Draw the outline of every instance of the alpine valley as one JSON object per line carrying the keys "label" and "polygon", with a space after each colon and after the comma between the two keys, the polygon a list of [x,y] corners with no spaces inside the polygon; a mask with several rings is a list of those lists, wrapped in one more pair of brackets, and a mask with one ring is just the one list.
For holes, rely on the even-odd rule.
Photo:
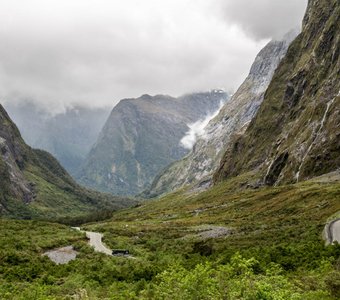
{"label": "alpine valley", "polygon": [[109,108],[93,108],[79,107],[67,108],[64,112],[52,113],[40,108],[29,100],[22,103],[5,103],[4,107],[12,119],[18,127],[24,139],[31,147],[46,150],[56,157],[61,164],[71,175],[75,177],[98,135],[104,124],[109,114]]}
{"label": "alpine valley", "polygon": [[125,99],[120,101],[118,105],[114,107],[109,118],[84,163],[79,176],[79,181],[87,186],[106,192],[123,195],[134,195],[138,194],[148,187],[159,172],[169,164],[181,158],[189,151],[181,145],[180,141],[189,130],[189,125],[207,117],[219,109],[221,105],[229,99],[228,95],[220,90],[213,90],[210,92],[190,94],[177,98],[161,95],[152,96],[144,95],[137,99]]}
{"label": "alpine valley", "polygon": [[[62,119],[78,125],[71,134],[56,124],[46,140],[57,141],[64,156],[57,156],[80,183],[96,190],[90,190],[78,184],[50,153],[29,147],[4,108],[0,106],[0,299],[80,299],[238,300],[340,300],[340,0],[309,0],[301,28],[269,42],[258,54],[247,77],[232,96],[221,90],[189,94],[176,98],[163,95],[150,96],[146,94],[138,98],[121,100],[111,111],[74,112],[72,108],[62,116],[50,116],[47,123]],[[28,113],[9,109],[22,128],[31,145],[35,137],[32,118],[19,117]]]}
{"label": "alpine valley", "polygon": [[237,91],[228,102],[224,104],[219,113],[205,128],[205,134],[201,136],[189,154],[182,159],[170,165],[155,179],[150,188],[142,194],[146,197],[153,197],[182,187],[188,185],[198,185],[198,187],[210,186],[213,173],[218,167],[226,146],[234,135],[244,132],[257,111],[263,99],[265,92],[280,61],[286,53],[287,49],[291,42],[298,34],[297,30],[289,32],[281,41],[271,41],[261,51],[256,58],[252,66],[248,76]]}
{"label": "alpine valley", "polygon": [[88,190],[78,185],[63,168],[54,157],[47,152],[33,149],[26,145],[14,123],[13,123],[4,109],[0,104],[0,145],[1,149],[0,162],[0,172],[1,176],[0,187],[0,214],[9,217],[23,218],[54,219],[72,217],[84,217],[91,214],[95,211],[101,212],[108,211],[112,211],[116,209],[125,207],[134,203],[132,200],[104,194]]}

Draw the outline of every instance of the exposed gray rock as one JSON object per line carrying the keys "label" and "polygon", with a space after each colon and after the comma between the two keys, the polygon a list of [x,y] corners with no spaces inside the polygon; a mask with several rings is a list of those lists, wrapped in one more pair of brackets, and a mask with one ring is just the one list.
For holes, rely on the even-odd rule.
{"label": "exposed gray rock", "polygon": [[75,260],[78,253],[78,252],[74,250],[73,246],[69,246],[61,248],[60,248],[48,251],[43,254],[44,256],[48,256],[50,260],[51,260],[57,264],[66,264],[73,260]]}
{"label": "exposed gray rock", "polygon": [[340,72],[340,2],[336,0],[311,0],[308,5],[307,12],[303,22],[301,34],[293,41],[280,65],[276,70],[272,80],[265,94],[264,99],[258,112],[244,134],[236,139],[225,151],[220,166],[214,176],[215,182],[222,181],[251,171],[254,178],[269,186],[291,184],[332,172],[340,168]]}
{"label": "exposed gray rock", "polygon": [[226,146],[234,135],[243,133],[256,113],[263,99],[266,90],[278,65],[285,54],[289,45],[299,32],[295,30],[286,35],[281,41],[271,41],[261,50],[251,68],[249,75],[237,91],[232,97],[223,107],[218,115],[209,123],[205,129],[205,134],[196,143],[192,150],[186,157],[179,161],[174,163],[161,172],[161,174],[155,179],[150,188],[143,193],[144,198],[155,197],[182,187],[186,185],[193,185],[198,184],[197,190],[209,187],[209,182],[213,173],[218,167]]}
{"label": "exposed gray rock", "polygon": [[229,228],[222,226],[217,226],[205,224],[193,227],[188,230],[193,231],[193,233],[184,236],[182,239],[194,239],[203,240],[220,238],[228,236],[232,234],[233,230]]}
{"label": "exposed gray rock", "polygon": [[[8,194],[20,199],[26,204],[32,201],[35,195],[34,190],[34,186],[26,180],[23,172],[28,154],[23,141],[17,128],[10,120],[8,114],[0,104],[0,202],[5,203],[5,199]],[[5,209],[1,209],[2,212]]]}
{"label": "exposed gray rock", "polygon": [[140,193],[149,186],[155,177],[161,170],[172,162],[181,158],[190,151],[181,146],[180,141],[189,129],[188,125],[193,123],[218,109],[228,98],[227,94],[220,90],[215,90],[210,92],[191,94],[177,98],[161,95],[152,96],[144,95],[137,99],[124,99],[114,108],[97,141],[86,160],[79,177],[80,182],[87,186],[103,191],[123,195],[134,195]]}

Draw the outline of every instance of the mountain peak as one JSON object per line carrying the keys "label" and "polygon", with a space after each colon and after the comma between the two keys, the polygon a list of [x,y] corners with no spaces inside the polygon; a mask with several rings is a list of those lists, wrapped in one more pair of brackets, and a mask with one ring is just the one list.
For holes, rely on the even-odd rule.
{"label": "mountain peak", "polygon": [[46,152],[41,150],[35,150],[26,145],[20,134],[19,130],[10,118],[4,108],[0,104],[0,211],[0,215],[7,215],[22,218],[42,217],[47,219],[61,216],[90,214],[94,210],[104,210],[127,206],[131,201],[100,194],[95,192],[89,191],[79,186],[75,182],[53,156]]}
{"label": "mountain peak", "polygon": [[240,136],[228,147],[215,178],[219,180],[255,170],[259,181],[269,185],[273,185],[296,182],[333,171],[340,167],[340,158],[338,154],[340,150],[339,113],[340,98],[339,94],[340,84],[339,76],[340,64],[340,43],[339,39],[340,23],[340,7],[338,1],[313,1],[309,3],[304,21],[302,33],[293,41],[285,57],[279,66],[266,92],[264,100],[259,111],[244,134]]}
{"label": "mountain peak", "polygon": [[163,168],[186,155],[189,151],[181,146],[180,141],[185,136],[190,124],[195,122],[218,109],[221,102],[228,100],[228,94],[220,92],[216,93],[207,92],[184,95],[178,98],[162,95],[143,95],[136,99],[126,99],[119,102],[112,112],[103,129],[97,142],[90,152],[79,177],[82,183],[93,188],[116,194],[129,195],[134,195],[143,191]]}

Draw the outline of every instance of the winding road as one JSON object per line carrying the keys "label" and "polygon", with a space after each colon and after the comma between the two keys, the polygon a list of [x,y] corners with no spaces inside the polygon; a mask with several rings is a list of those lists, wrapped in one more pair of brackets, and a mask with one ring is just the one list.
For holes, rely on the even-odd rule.
{"label": "winding road", "polygon": [[90,247],[91,246],[92,246],[96,252],[104,253],[104,254],[108,255],[112,255],[112,250],[108,249],[102,242],[102,240],[103,234],[95,232],[84,231],[82,230],[78,227],[73,227],[71,228],[81,232],[85,232],[86,236],[89,240]]}
{"label": "winding road", "polygon": [[326,225],[325,230],[327,242],[327,244],[332,244],[337,241],[340,245],[340,218],[339,218],[337,219],[336,219],[327,224]]}
{"label": "winding road", "polygon": [[103,235],[99,233],[95,232],[88,232],[87,230],[86,235],[86,236],[89,240],[89,244],[93,247],[95,248],[93,249],[97,252],[103,253],[107,255],[112,255],[112,250],[108,249],[102,242],[102,239]]}

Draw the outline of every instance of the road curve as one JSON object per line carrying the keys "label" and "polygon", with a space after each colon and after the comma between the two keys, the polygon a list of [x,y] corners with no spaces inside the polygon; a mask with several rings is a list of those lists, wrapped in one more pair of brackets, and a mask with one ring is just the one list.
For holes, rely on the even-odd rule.
{"label": "road curve", "polygon": [[84,231],[82,230],[78,227],[73,227],[71,228],[81,232],[85,232],[86,236],[89,240],[90,247],[91,246],[92,246],[96,252],[104,253],[104,254],[108,255],[112,255],[112,250],[108,249],[102,242],[102,240],[103,234],[95,232]]}
{"label": "road curve", "polygon": [[332,244],[337,241],[340,245],[340,218],[339,218],[337,219],[336,219],[327,224],[326,225],[325,230],[327,242],[327,244]]}
{"label": "road curve", "polygon": [[95,232],[86,232],[86,236],[89,240],[89,244],[93,247],[95,248],[93,249],[97,252],[103,253],[107,255],[112,255],[112,250],[108,249],[102,242],[102,239],[103,235],[99,233]]}

